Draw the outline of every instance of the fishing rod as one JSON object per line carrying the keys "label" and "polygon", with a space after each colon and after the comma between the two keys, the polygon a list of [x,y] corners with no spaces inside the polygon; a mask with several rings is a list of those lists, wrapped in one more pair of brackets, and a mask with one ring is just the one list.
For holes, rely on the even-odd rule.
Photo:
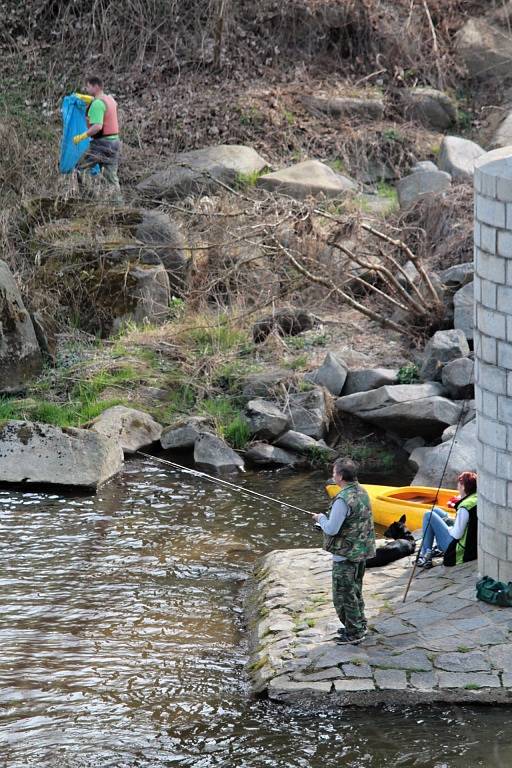
{"label": "fishing rod", "polygon": [[274,498],[269,496],[238,485],[198,470],[189,468],[175,462],[157,457],[137,450],[135,453],[143,457],[172,467],[184,473],[209,481],[238,492],[243,493],[282,506],[313,516],[317,514],[310,511],[289,503]]}
{"label": "fishing rod", "polygon": [[[458,431],[464,417],[468,410],[467,398],[465,399],[456,425],[455,433],[452,440],[444,466],[434,500],[431,507],[427,524],[425,528],[425,534],[431,524],[432,516],[434,513],[434,509],[437,502],[444,478],[449,462],[455,443]],[[416,572],[421,550],[419,546],[415,559],[413,567],[403,598],[403,603],[405,603],[414,577]]]}

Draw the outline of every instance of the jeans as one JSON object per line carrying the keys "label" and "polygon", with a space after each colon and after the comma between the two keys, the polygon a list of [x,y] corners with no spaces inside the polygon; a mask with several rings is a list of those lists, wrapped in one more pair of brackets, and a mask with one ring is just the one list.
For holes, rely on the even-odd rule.
{"label": "jeans", "polygon": [[434,507],[432,512],[428,511],[424,513],[423,522],[423,540],[420,554],[424,555],[427,550],[433,548],[434,538],[437,544],[442,551],[446,551],[453,538],[450,532],[450,522],[453,526],[453,522],[448,513],[439,508]]}

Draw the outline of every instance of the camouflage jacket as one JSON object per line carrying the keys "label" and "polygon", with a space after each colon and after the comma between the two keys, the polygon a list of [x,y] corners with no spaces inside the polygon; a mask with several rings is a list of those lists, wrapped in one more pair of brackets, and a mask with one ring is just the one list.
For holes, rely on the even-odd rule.
{"label": "camouflage jacket", "polygon": [[364,488],[356,481],[345,486],[337,495],[335,499],[343,499],[347,505],[348,513],[346,518],[337,534],[333,536],[324,535],[324,541],[323,548],[331,554],[341,556],[352,562],[359,562],[375,556],[375,537],[373,520],[369,496]]}

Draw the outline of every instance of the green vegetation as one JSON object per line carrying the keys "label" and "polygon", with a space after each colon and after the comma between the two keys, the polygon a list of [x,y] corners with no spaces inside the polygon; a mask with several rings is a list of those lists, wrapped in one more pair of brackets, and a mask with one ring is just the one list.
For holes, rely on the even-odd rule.
{"label": "green vegetation", "polygon": [[404,138],[403,134],[398,130],[394,128],[388,128],[383,133],[383,137],[390,141],[403,142]]}
{"label": "green vegetation", "polygon": [[379,197],[388,201],[389,203],[389,207],[386,212],[388,213],[398,207],[398,196],[396,188],[394,186],[383,180],[380,180],[377,185],[377,192]]}
{"label": "green vegetation", "polygon": [[309,628],[311,628],[315,627],[316,623],[316,621],[314,618],[310,617],[309,617],[305,619],[305,622]]}
{"label": "green vegetation", "polygon": [[308,363],[308,359],[307,355],[300,355],[288,360],[283,363],[284,367],[285,367],[291,370],[301,370],[307,367]]}
{"label": "green vegetation", "polygon": [[246,109],[239,108],[239,119],[240,125],[245,126],[249,126],[256,127],[260,125],[264,122],[264,117],[260,111],[254,105]]}
{"label": "green vegetation", "polygon": [[420,379],[419,374],[419,370],[418,366],[414,363],[410,362],[400,367],[397,377],[397,382],[400,384],[412,384],[418,382]]}
{"label": "green vegetation", "polygon": [[226,319],[222,319],[215,325],[194,328],[184,333],[184,342],[189,342],[195,354],[200,357],[211,356],[218,353],[230,351],[238,348],[241,351],[249,351],[251,346],[247,332],[234,329],[228,323]]}
{"label": "green vegetation", "polygon": [[329,341],[326,333],[319,333],[306,336],[305,335],[291,336],[287,341],[288,346],[298,350],[306,349],[309,347],[323,346]]}
{"label": "green vegetation", "polygon": [[317,466],[326,466],[330,462],[332,455],[330,451],[319,446],[312,446],[307,450],[307,455],[311,464],[316,467]]}
{"label": "green vegetation", "polygon": [[250,431],[247,423],[243,416],[235,398],[218,397],[214,399],[206,399],[199,404],[198,411],[200,415],[206,416],[211,419],[217,433],[227,441],[233,448],[238,449],[243,448],[250,438]]}
{"label": "green vegetation", "polygon": [[252,663],[248,666],[248,669],[253,672],[255,672],[263,668],[264,667],[269,663],[269,659],[267,655],[266,655],[264,656],[263,656],[258,660]]}
{"label": "green vegetation", "polygon": [[474,683],[469,683],[464,686],[465,691],[466,690],[478,690],[482,687],[478,684]]}
{"label": "green vegetation", "polygon": [[346,173],[346,167],[343,161],[339,158],[335,158],[334,160],[328,162],[328,164],[331,168],[333,170],[337,172],[338,173]]}
{"label": "green vegetation", "polygon": [[470,652],[471,649],[468,647],[464,645],[461,645],[457,647],[457,651],[461,653],[466,653]]}
{"label": "green vegetation", "polygon": [[235,181],[236,187],[241,189],[245,189],[250,188],[256,186],[257,181],[262,174],[262,172],[254,170],[256,171],[245,172],[241,172],[237,173]]}

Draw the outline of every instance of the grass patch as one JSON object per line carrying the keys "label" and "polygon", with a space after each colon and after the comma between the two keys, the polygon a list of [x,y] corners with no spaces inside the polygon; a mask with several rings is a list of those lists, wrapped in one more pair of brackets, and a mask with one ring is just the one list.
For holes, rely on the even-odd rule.
{"label": "grass patch", "polygon": [[475,683],[469,683],[464,686],[465,691],[466,690],[478,690],[482,687],[481,686]]}
{"label": "grass patch", "polygon": [[191,329],[185,333],[196,356],[212,356],[219,353],[223,353],[235,350],[244,351],[250,349],[249,337],[247,332],[233,329],[226,321],[222,321],[215,325]]}
{"label": "grass patch", "polygon": [[420,379],[418,366],[414,363],[410,362],[400,367],[397,376],[397,382],[400,384],[411,384],[419,382]]}
{"label": "grass patch", "polygon": [[219,397],[204,400],[199,406],[199,411],[200,415],[208,417],[213,423],[216,432],[228,442],[234,449],[240,449],[244,447],[250,438],[250,432],[249,427],[246,421],[243,417],[236,399],[223,397]]}
{"label": "grass patch", "polygon": [[308,359],[307,355],[300,355],[284,362],[283,366],[291,370],[301,370],[307,367],[308,363]]}
{"label": "grass patch", "polygon": [[237,188],[242,189],[246,189],[250,188],[255,187],[258,180],[262,173],[263,172],[255,170],[253,171],[245,172],[241,172],[237,173],[235,180],[235,184]]}
{"label": "grass patch", "polygon": [[466,653],[470,652],[471,649],[468,647],[464,645],[461,645],[457,647],[457,651],[461,653]]}
{"label": "grass patch", "polygon": [[307,618],[306,617],[305,622],[309,628],[311,628],[315,627],[316,623],[316,620],[313,618]]}

